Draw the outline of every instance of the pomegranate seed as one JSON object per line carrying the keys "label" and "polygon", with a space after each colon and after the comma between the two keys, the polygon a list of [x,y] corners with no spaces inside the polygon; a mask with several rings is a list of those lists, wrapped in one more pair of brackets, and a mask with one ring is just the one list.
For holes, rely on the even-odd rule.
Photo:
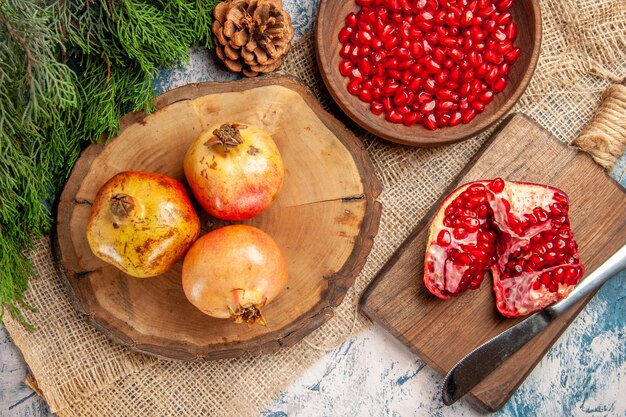
{"label": "pomegranate seed", "polygon": [[483,58],[481,54],[475,51],[473,51],[468,54],[468,59],[474,68],[479,67],[483,62]]}
{"label": "pomegranate seed", "polygon": [[432,94],[436,94],[436,82],[433,78],[429,78],[423,83],[423,87],[426,92],[432,95]]}
{"label": "pomegranate seed", "polygon": [[413,99],[413,94],[409,92],[408,92],[403,88],[401,88],[394,94],[393,99],[394,104],[398,106],[404,106],[410,103]]}
{"label": "pomegranate seed", "polygon": [[508,10],[512,7],[513,3],[513,0],[503,0],[495,4],[498,11],[503,12],[507,11]]}
{"label": "pomegranate seed", "polygon": [[359,70],[362,75],[366,76],[371,75],[374,71],[373,72],[373,67],[369,59],[368,58],[364,58],[360,60],[359,60],[357,64]]}
{"label": "pomegranate seed", "polygon": [[390,82],[392,83],[389,83],[384,86],[382,91],[384,96],[391,96],[395,94],[400,88],[400,84],[394,82]]}
{"label": "pomegranate seed", "polygon": [[483,6],[482,6],[478,12],[478,15],[484,18],[486,18],[492,16],[496,10],[496,8],[494,4],[490,3]]}
{"label": "pomegranate seed", "polygon": [[409,90],[414,91],[412,92],[417,93],[422,87],[422,79],[419,77],[414,77],[409,81],[408,86]]}
{"label": "pomegranate seed", "polygon": [[492,69],[487,70],[484,76],[485,81],[489,83],[494,83],[497,78],[498,78],[499,72],[498,67],[494,66],[490,68]]}
{"label": "pomegranate seed", "polygon": [[393,107],[393,105],[391,97],[385,97],[382,101],[384,111],[387,113],[391,111]]}
{"label": "pomegranate seed", "polygon": [[437,74],[436,74],[434,78],[437,85],[445,85],[445,84],[447,81],[449,72],[446,70],[442,70],[442,71]]}
{"label": "pomegranate seed", "polygon": [[572,267],[568,267],[566,270],[564,279],[564,283],[568,285],[574,285],[578,283],[580,276],[580,271],[578,268]]}
{"label": "pomegranate seed", "polygon": [[343,43],[347,42],[350,38],[350,37],[353,32],[353,28],[351,27],[344,26],[339,32],[338,36],[339,42]]}
{"label": "pomegranate seed", "polygon": [[370,106],[370,110],[371,110],[373,114],[378,115],[382,114],[384,109],[383,106],[382,102],[372,101]]}
{"label": "pomegranate seed", "polygon": [[469,255],[464,253],[460,253],[455,259],[457,263],[464,265],[470,265],[474,262],[473,261]]}
{"label": "pomegranate seed", "polygon": [[[504,180],[501,178],[497,178],[493,180],[488,184],[488,188],[495,193],[499,193],[503,191],[505,186]],[[507,211],[511,210],[510,209],[510,205],[509,208]],[[502,200],[505,201],[507,200]]]}
{"label": "pomegranate seed", "polygon": [[431,101],[424,103],[420,108],[421,113],[425,115],[431,115],[434,111],[436,106],[436,102],[435,100],[431,100]]}
{"label": "pomegranate seed", "polygon": [[[517,35],[517,29],[509,10],[513,0],[463,0],[442,2],[434,0],[356,0],[361,10],[347,15],[338,36],[341,43],[339,73],[349,79],[347,86],[350,93],[369,103],[371,112],[378,115],[384,113],[387,120],[409,126],[420,122],[428,129],[471,122],[493,100],[494,95],[506,88],[510,65],[518,59],[521,51],[513,45]],[[561,223],[563,215],[553,218],[551,222]]]}
{"label": "pomegranate seed", "polygon": [[508,38],[505,32],[500,28],[496,28],[491,34],[497,41],[502,42],[503,42],[509,39]]}
{"label": "pomegranate seed", "polygon": [[436,109],[439,110],[444,111],[448,111],[453,109],[454,103],[451,101],[438,101],[436,105]]}
{"label": "pomegranate seed", "polygon": [[439,63],[443,63],[446,59],[446,54],[443,48],[439,47],[435,47],[433,51],[433,59]]}
{"label": "pomegranate seed", "polygon": [[433,73],[439,73],[441,70],[441,65],[438,63],[433,59],[427,59],[426,64],[426,68],[428,72]]}
{"label": "pomegranate seed", "polygon": [[498,93],[504,90],[507,84],[507,79],[504,77],[500,76],[493,82],[492,86],[492,90],[496,93]]}
{"label": "pomegranate seed", "polygon": [[446,230],[441,230],[438,235],[437,239],[437,243],[441,246],[444,247],[448,246],[451,242],[451,238],[450,233]]}
{"label": "pomegranate seed", "polygon": [[419,114],[415,112],[410,112],[405,115],[404,116],[403,120],[403,124],[407,126],[411,126],[418,122],[419,118]]}
{"label": "pomegranate seed", "polygon": [[429,21],[424,21],[422,20],[417,22],[417,26],[422,30],[426,32],[430,32],[433,28],[433,23]]}
{"label": "pomegranate seed", "polygon": [[397,112],[401,114],[403,117],[411,112],[411,107],[409,106],[401,106],[396,108]]}
{"label": "pomegranate seed", "polygon": [[485,62],[483,62],[475,69],[475,73],[477,77],[482,78],[485,76],[490,69],[490,65],[492,65]]}
{"label": "pomegranate seed", "polygon": [[512,22],[512,14],[509,12],[508,12],[500,14],[497,18],[496,21],[498,25],[503,26],[508,24]]}
{"label": "pomegranate seed", "polygon": [[385,118],[386,120],[392,123],[396,123],[397,124],[402,122],[403,118],[401,114],[396,111],[392,109],[387,114],[386,112]]}
{"label": "pomegranate seed", "polygon": [[399,70],[393,69],[388,69],[386,72],[387,76],[391,79],[396,80],[400,79],[401,75],[401,73]]}
{"label": "pomegranate seed", "polygon": [[[390,69],[398,68],[399,64],[399,60],[395,57],[392,57],[387,59],[382,63],[383,68]],[[396,78],[400,78],[398,77],[393,77]]]}
{"label": "pomegranate seed", "polygon": [[448,113],[437,113],[436,119],[437,127],[443,127],[448,126],[451,119],[451,115]]}
{"label": "pomegranate seed", "polygon": [[500,64],[502,61],[502,57],[501,57],[493,51],[489,50],[485,52],[483,56],[485,61],[495,64]]}
{"label": "pomegranate seed", "polygon": [[520,48],[514,48],[504,55],[504,59],[507,63],[512,64],[517,60],[521,52]]}
{"label": "pomegranate seed", "polygon": [[395,35],[396,31],[396,30],[395,26],[390,23],[387,23],[378,34],[381,40],[384,42],[390,39],[391,37]]}
{"label": "pomegranate seed", "polygon": [[369,103],[373,100],[373,98],[371,90],[365,89],[361,89],[359,92],[358,96],[361,101]]}
{"label": "pomegranate seed", "polygon": [[363,29],[365,30],[360,30],[356,32],[356,38],[358,42],[364,45],[370,45],[373,37],[371,32],[367,30]]}
{"label": "pomegranate seed", "polygon": [[355,13],[353,11],[346,16],[345,23],[346,26],[354,29],[356,27],[357,23],[357,18]]}
{"label": "pomegranate seed", "polygon": [[505,27],[504,31],[507,36],[507,37],[512,43],[517,37],[517,28],[515,24],[516,23],[511,22]]}
{"label": "pomegranate seed", "polygon": [[361,88],[361,84],[360,81],[355,79],[356,80],[351,80],[348,84],[347,88],[351,95],[358,95]]}
{"label": "pomegranate seed", "polygon": [[508,75],[510,72],[510,66],[508,63],[504,62],[498,67],[499,73],[501,75]]}
{"label": "pomegranate seed", "polygon": [[435,130],[437,127],[435,114],[430,114],[425,118],[423,122],[425,127],[429,129],[430,130]]}
{"label": "pomegranate seed", "polygon": [[455,238],[456,239],[463,239],[467,237],[468,233],[466,229],[462,227],[459,227],[453,230],[453,235]]}
{"label": "pomegranate seed", "polygon": [[568,204],[568,199],[566,195],[564,193],[560,192],[557,192],[553,194],[553,199],[559,203],[564,204],[564,205]]}
{"label": "pomegranate seed", "polygon": [[383,45],[386,50],[390,51],[398,45],[400,41],[400,37],[396,35],[392,35],[392,36],[387,39],[388,40],[384,40],[380,39],[383,41]]}
{"label": "pomegranate seed", "polygon": [[348,76],[352,73],[353,67],[354,69],[352,62],[346,59],[343,59],[340,63],[339,67],[340,73],[344,76]]}
{"label": "pomegranate seed", "polygon": [[423,92],[422,92],[418,94],[417,98],[417,102],[420,104],[424,104],[431,101],[432,100],[432,96],[430,94]]}
{"label": "pomegranate seed", "polygon": [[472,26],[470,29],[470,35],[472,40],[476,43],[478,43],[482,41],[486,38],[486,34],[480,27],[476,26]]}
{"label": "pomegranate seed", "polygon": [[480,102],[484,104],[488,104],[492,101],[494,97],[494,93],[490,90],[486,90],[477,96],[477,98]]}

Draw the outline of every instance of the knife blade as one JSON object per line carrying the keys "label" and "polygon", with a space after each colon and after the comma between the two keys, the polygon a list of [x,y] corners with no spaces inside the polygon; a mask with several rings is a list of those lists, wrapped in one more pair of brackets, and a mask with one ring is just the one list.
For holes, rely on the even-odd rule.
{"label": "knife blade", "polygon": [[626,244],[606,261],[577,285],[568,297],[532,315],[523,321],[481,345],[460,360],[446,375],[443,386],[442,395],[444,404],[450,405],[457,401],[497,368],[508,358],[542,331],[555,319],[582,299],[599,288],[610,278],[626,268]]}

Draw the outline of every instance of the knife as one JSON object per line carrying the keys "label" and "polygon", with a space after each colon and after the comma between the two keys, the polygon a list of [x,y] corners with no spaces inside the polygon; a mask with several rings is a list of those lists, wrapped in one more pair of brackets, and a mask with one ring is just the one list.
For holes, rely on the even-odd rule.
{"label": "knife", "polygon": [[598,289],[610,278],[626,268],[626,244],[597,269],[578,284],[568,297],[532,315],[526,319],[478,347],[463,358],[450,370],[444,380],[442,396],[444,404],[450,405],[457,401],[497,368],[508,358],[543,330],[554,320],[579,301],[594,291]]}

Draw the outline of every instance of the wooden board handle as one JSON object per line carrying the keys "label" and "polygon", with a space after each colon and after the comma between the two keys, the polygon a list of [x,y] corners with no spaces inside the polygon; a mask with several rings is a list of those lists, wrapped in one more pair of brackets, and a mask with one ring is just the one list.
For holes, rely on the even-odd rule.
{"label": "wooden board handle", "polygon": [[603,94],[601,104],[588,125],[579,136],[573,141],[573,145],[590,154],[597,164],[612,172],[617,159],[621,157],[626,149],[626,79],[620,84],[615,84],[608,87]]}

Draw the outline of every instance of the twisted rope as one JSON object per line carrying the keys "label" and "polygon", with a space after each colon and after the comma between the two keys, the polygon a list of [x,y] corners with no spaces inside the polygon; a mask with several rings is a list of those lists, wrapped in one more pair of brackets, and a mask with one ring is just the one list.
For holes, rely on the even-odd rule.
{"label": "twisted rope", "polygon": [[623,154],[626,149],[626,85],[620,84],[615,84],[606,89],[602,97],[602,103],[587,126],[583,131],[578,138],[573,141],[573,144],[582,150],[590,154],[597,163],[609,171],[613,170],[615,162]]}

